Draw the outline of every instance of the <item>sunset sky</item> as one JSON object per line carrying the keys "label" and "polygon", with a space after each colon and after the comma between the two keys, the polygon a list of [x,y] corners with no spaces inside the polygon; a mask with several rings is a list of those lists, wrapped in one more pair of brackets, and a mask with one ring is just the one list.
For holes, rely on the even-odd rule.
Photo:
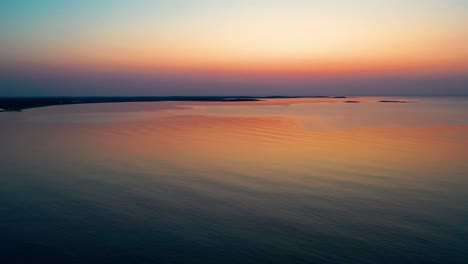
{"label": "sunset sky", "polygon": [[159,0],[154,1],[132,0],[69,1],[61,0],[11,0],[2,2],[0,10],[0,96],[41,95],[238,95],[345,95],[468,94],[468,0],[331,0],[327,1],[299,0]]}

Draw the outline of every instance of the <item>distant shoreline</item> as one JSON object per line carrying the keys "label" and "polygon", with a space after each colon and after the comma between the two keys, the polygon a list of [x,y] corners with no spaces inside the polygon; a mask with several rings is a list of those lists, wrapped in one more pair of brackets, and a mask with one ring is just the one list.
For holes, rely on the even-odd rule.
{"label": "distant shoreline", "polygon": [[141,102],[152,102],[175,101],[213,102],[237,102],[260,101],[267,99],[280,99],[303,98],[347,98],[344,96],[338,96],[334,97],[330,96],[262,96],[258,97],[250,96],[141,96],[137,97],[0,97],[0,112],[21,111],[25,109],[62,105],[82,104],[101,103],[118,103]]}

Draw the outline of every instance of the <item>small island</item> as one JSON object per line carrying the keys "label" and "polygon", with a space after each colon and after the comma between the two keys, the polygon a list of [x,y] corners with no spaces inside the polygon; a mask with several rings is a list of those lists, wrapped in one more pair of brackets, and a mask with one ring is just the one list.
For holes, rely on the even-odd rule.
{"label": "small island", "polygon": [[385,103],[409,103],[408,101],[396,100],[382,100],[378,102]]}

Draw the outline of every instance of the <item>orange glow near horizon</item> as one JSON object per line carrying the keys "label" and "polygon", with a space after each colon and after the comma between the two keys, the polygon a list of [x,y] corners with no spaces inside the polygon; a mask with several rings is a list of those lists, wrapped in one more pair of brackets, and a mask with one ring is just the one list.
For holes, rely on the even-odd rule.
{"label": "orange glow near horizon", "polygon": [[132,58],[114,57],[110,58],[88,58],[84,56],[80,58],[69,57],[65,58],[44,59],[39,63],[35,61],[29,61],[28,65],[46,65],[63,69],[80,70],[114,71],[125,70],[146,73],[160,73],[195,74],[214,74],[228,76],[244,75],[249,76],[281,76],[285,77],[306,76],[338,77],[340,76],[379,75],[379,76],[400,74],[407,75],[441,75],[468,74],[468,62],[458,59],[426,57],[416,58],[404,58],[400,60],[394,58],[383,60],[364,60],[358,59],[350,60],[320,60],[316,59],[292,60],[235,61],[193,60],[180,60],[173,58],[165,60],[159,59],[149,59],[142,57],[140,61],[136,56]]}

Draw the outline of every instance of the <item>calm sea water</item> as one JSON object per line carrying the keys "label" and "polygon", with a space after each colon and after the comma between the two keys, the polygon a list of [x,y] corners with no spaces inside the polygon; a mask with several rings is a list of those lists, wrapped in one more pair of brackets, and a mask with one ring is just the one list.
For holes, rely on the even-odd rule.
{"label": "calm sea water", "polygon": [[289,99],[260,102],[204,103],[177,102],[79,105],[33,109],[18,113],[0,113],[0,263],[468,263],[468,98],[400,98],[412,103],[378,103],[382,98],[357,98],[359,104],[343,103],[343,99]]}

